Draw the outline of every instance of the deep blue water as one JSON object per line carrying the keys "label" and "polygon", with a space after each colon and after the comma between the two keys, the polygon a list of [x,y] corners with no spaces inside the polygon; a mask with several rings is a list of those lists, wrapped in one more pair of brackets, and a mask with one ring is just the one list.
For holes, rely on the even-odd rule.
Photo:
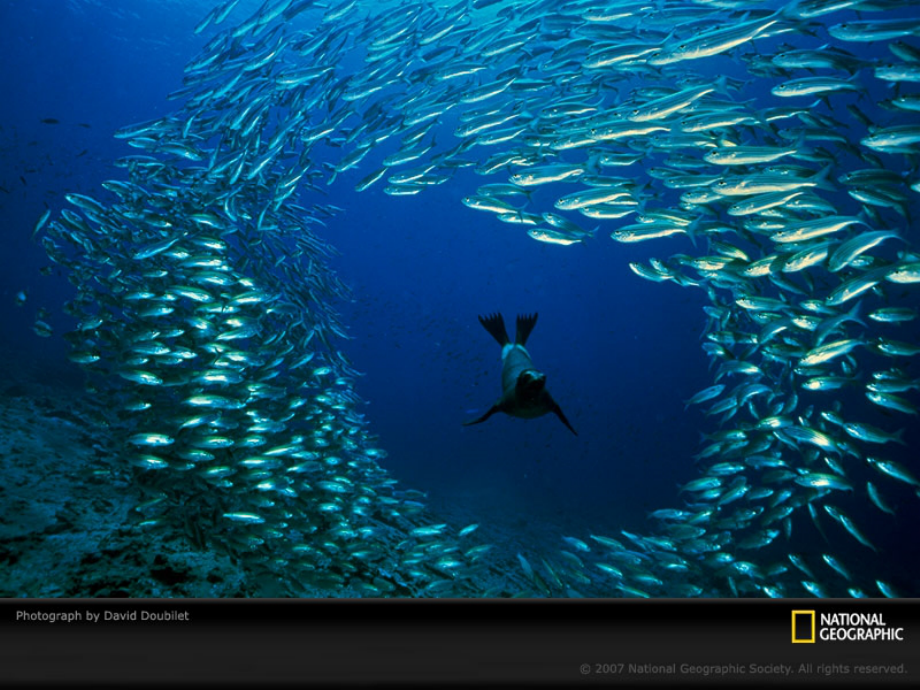
{"label": "deep blue water", "polygon": [[[698,408],[684,409],[684,401],[713,381],[702,347],[704,292],[644,281],[629,271],[628,262],[697,251],[687,238],[627,245],[611,241],[603,226],[594,240],[566,248],[534,242],[521,230],[459,203],[486,180],[468,170],[414,198],[389,197],[379,184],[359,195],[352,188],[391,151],[372,152],[357,169],[343,173],[320,201],[344,208],[321,233],[340,253],[331,266],[353,290],[353,300],[336,304],[351,337],[342,347],[363,376],[356,382],[370,426],[389,456],[382,463],[406,486],[429,492],[430,500],[459,506],[483,521],[510,525],[545,520],[579,536],[648,530],[647,512],[680,503],[677,487],[698,475],[692,456],[699,451],[702,435],[717,428]],[[31,331],[37,308],[59,306],[73,291],[59,267],[51,278],[36,278],[48,261],[41,247],[28,238],[44,208],[61,209],[66,191],[97,195],[101,181],[118,176],[110,162],[133,151],[111,135],[118,127],[164,115],[176,107],[165,96],[180,86],[185,64],[208,39],[191,33],[209,2],[5,0],[0,3],[3,58],[0,73],[0,241],[0,366],[52,383],[80,388],[84,375],[64,358],[68,348],[60,336],[72,322],[52,309],[53,338],[39,338]],[[477,315],[501,311],[509,325],[518,313],[539,311],[539,321],[528,344],[536,364],[547,373],[550,390],[579,434],[576,438],[552,415],[525,421],[498,414],[483,425],[465,428],[460,423],[483,413],[499,397],[499,348],[477,322]],[[900,506],[895,528],[874,528],[865,521],[884,518],[861,496],[846,496],[837,503],[856,514],[893,564],[891,579],[910,592],[909,570],[920,558],[911,528],[918,516],[917,499],[910,487],[885,485]],[[907,447],[885,448],[886,457],[913,464],[920,437],[915,420],[870,410],[864,421],[907,427]],[[834,103],[858,103],[865,112],[882,117],[871,101],[891,96],[875,85],[868,98],[844,97]],[[834,551],[862,555],[861,546],[838,535]],[[727,56],[716,63],[733,77],[745,71]],[[749,87],[753,97],[767,98],[769,82]],[[843,195],[838,212],[854,212],[854,202]],[[771,39],[757,45],[765,53],[782,41]],[[897,337],[917,342],[916,326]],[[18,307],[14,295],[26,289],[27,303]],[[905,233],[917,238],[915,215]],[[863,469],[852,468],[864,486]],[[661,157],[638,165],[661,165]],[[859,43],[854,50],[879,51]]]}
{"label": "deep blue water", "polygon": [[[676,486],[693,476],[691,456],[699,437],[700,413],[684,413],[682,401],[708,384],[705,356],[699,348],[701,295],[639,280],[628,269],[627,262],[656,255],[655,248],[624,246],[600,239],[588,246],[557,247],[534,242],[522,231],[459,204],[483,180],[469,171],[417,198],[390,198],[377,186],[358,196],[352,188],[377,162],[369,158],[358,170],[346,171],[325,200],[346,210],[329,223],[326,237],[342,254],[335,267],[354,292],[354,303],[338,305],[353,339],[345,348],[365,376],[358,383],[372,426],[390,455],[386,464],[409,486],[450,492],[454,486],[480,493],[522,515],[584,514],[592,525],[603,519],[612,527],[639,528],[646,512],[671,501]],[[192,3],[125,2],[116,13],[106,4],[4,2],[3,19],[11,38],[4,63],[17,65],[0,75],[2,92],[19,95],[3,105],[5,171],[2,196],[7,264],[2,279],[3,342],[13,358],[34,357],[41,371],[79,383],[79,367],[62,360],[67,346],[57,338],[39,339],[31,330],[37,305],[52,303],[70,289],[65,281],[36,280],[37,269],[49,263],[41,248],[28,240],[32,226],[46,205],[59,208],[66,192],[97,194],[100,182],[114,176],[110,161],[132,150],[110,135],[119,127],[170,112],[165,96],[180,85],[185,63],[205,42],[191,33],[202,12]],[[536,364],[547,372],[550,389],[580,435],[576,439],[552,416],[525,421],[499,415],[480,427],[462,428],[461,422],[484,412],[500,395],[500,349],[477,322],[477,315],[500,310],[511,325],[516,314],[537,311],[541,315],[529,345]],[[29,289],[27,306],[16,308],[13,296],[21,289]],[[689,241],[671,240],[674,250],[690,249]],[[42,124],[45,118],[59,119],[60,125]]]}

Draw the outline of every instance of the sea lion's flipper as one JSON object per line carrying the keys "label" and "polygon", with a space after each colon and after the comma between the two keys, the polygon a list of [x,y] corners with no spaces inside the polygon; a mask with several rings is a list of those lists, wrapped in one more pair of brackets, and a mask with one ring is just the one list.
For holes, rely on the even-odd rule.
{"label": "sea lion's flipper", "polygon": [[526,345],[526,342],[536,323],[538,315],[539,314],[535,313],[531,315],[518,315],[516,322],[516,327],[515,344]]}
{"label": "sea lion's flipper", "polygon": [[577,433],[569,422],[561,409],[557,403],[553,402],[552,410],[559,418],[562,422],[573,434],[577,436]]}
{"label": "sea lion's flipper", "polygon": [[478,317],[480,322],[483,326],[496,340],[499,344],[503,347],[510,342],[502,316],[499,312],[485,317],[481,316]]}
{"label": "sea lion's flipper", "polygon": [[467,426],[476,424],[481,423],[485,421],[491,416],[495,413],[500,411],[500,408],[498,404],[491,407],[487,412],[480,417],[474,420],[463,422],[463,426]]}

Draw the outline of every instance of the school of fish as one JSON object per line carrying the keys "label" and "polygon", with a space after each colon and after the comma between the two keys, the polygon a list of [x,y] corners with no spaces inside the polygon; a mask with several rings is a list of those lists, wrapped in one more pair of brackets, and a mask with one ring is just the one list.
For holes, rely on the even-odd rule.
{"label": "school of fish", "polygon": [[[804,0],[779,4],[741,0],[464,0],[387,2],[268,0],[249,13],[238,0],[215,5],[194,31],[214,35],[188,64],[174,113],[116,132],[139,153],[114,161],[126,178],[106,181],[100,199],[69,193],[69,208],[42,216],[34,232],[52,260],[68,267],[78,295],[66,308],[79,324],[66,338],[97,389],[116,402],[117,427],[145,498],[135,510],[138,529],[182,529],[201,547],[224,549],[256,573],[282,578],[291,595],[317,585],[347,596],[897,596],[866,520],[847,506],[871,504],[883,529],[896,529],[894,505],[920,496],[920,470],[886,457],[917,417],[916,332],[920,254],[916,248],[920,147],[920,22],[906,0]],[[720,423],[695,458],[700,475],[679,490],[680,507],[652,512],[647,534],[564,536],[559,549],[505,563],[504,584],[481,588],[496,573],[491,544],[471,544],[476,524],[460,529],[432,520],[419,492],[397,488],[358,408],[354,371],[335,343],[347,334],[333,307],[348,291],[324,263],[332,251],[321,230],[340,210],[319,201],[328,184],[354,184],[357,194],[379,183],[389,195],[413,196],[462,173],[484,180],[462,203],[484,221],[515,224],[531,239],[560,246],[689,237],[693,251],[629,265],[642,279],[702,289],[707,298],[703,347],[715,370],[713,384],[686,401]],[[805,553],[795,544],[809,522],[824,536],[824,553]],[[866,562],[845,563],[833,547],[845,539],[862,545]],[[354,182],[365,158],[379,162]]]}

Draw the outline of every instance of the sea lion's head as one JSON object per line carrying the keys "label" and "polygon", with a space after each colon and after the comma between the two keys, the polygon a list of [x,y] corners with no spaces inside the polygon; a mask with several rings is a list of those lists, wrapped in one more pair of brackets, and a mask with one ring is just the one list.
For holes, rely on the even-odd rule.
{"label": "sea lion's head", "polygon": [[546,375],[534,369],[527,369],[520,374],[517,380],[516,387],[516,393],[519,400],[526,401],[535,400],[544,391],[546,384]]}

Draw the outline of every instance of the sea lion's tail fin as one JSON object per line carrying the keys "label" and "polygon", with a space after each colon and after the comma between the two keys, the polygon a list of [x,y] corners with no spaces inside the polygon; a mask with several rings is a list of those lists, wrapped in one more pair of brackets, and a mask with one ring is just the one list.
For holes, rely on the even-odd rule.
{"label": "sea lion's tail fin", "polygon": [[478,317],[480,322],[483,326],[495,339],[499,344],[503,347],[510,342],[502,316],[499,312],[485,317],[481,316]]}
{"label": "sea lion's tail fin", "polygon": [[516,327],[515,344],[526,345],[526,342],[536,323],[538,315],[536,312],[531,315],[518,315],[516,323]]}
{"label": "sea lion's tail fin", "polygon": [[499,405],[494,405],[484,414],[480,417],[476,419],[469,421],[463,422],[463,426],[467,426],[477,424],[485,421],[491,416],[495,413],[499,411]]}
{"label": "sea lion's tail fin", "polygon": [[552,411],[557,415],[562,422],[574,435],[578,436],[577,433],[569,422],[561,409],[558,404],[554,402]]}

